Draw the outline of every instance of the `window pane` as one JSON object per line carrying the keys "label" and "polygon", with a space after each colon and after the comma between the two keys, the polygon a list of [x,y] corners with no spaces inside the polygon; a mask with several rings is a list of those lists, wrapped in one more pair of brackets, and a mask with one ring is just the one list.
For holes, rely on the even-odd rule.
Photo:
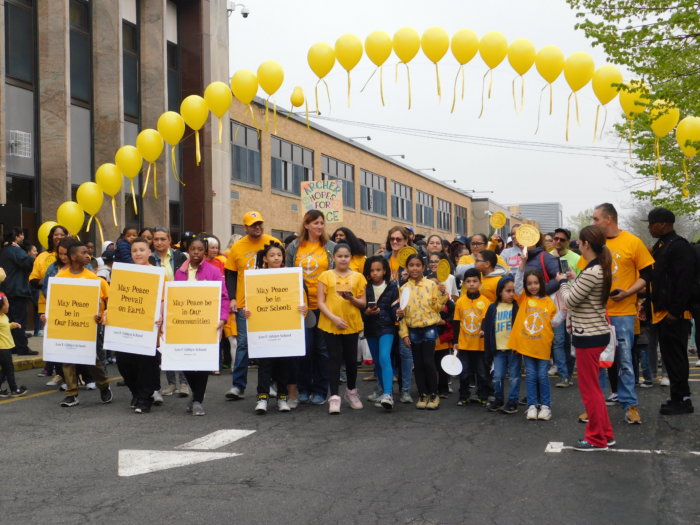
{"label": "window pane", "polygon": [[5,38],[6,54],[6,76],[30,83],[34,83],[34,49],[33,12],[32,8],[24,8],[5,2],[5,28],[6,34]]}
{"label": "window pane", "polygon": [[34,180],[18,177],[12,177],[8,176],[6,179],[6,194],[7,202],[17,203],[21,204],[24,208],[31,209],[35,209],[34,200]]}
{"label": "window pane", "polygon": [[284,176],[283,168],[283,163],[280,159],[272,158],[271,161],[271,168],[272,188],[277,189],[283,189],[283,174]]}
{"label": "window pane", "polygon": [[233,165],[232,174],[232,180],[247,181],[247,165],[246,150],[238,145],[232,145],[232,167]]}
{"label": "window pane", "polygon": [[90,39],[88,34],[83,33],[72,30],[70,33],[70,75],[71,97],[89,103],[91,100],[91,58]]}
{"label": "window pane", "polygon": [[302,166],[294,164],[292,170],[293,168],[293,181],[291,191],[297,194],[300,194],[300,182],[306,180],[306,169]]}
{"label": "window pane", "polygon": [[248,164],[249,182],[257,185],[261,185],[261,180],[260,155],[259,151],[247,150],[248,154]]}
{"label": "window pane", "polygon": [[122,25],[123,49],[125,51],[130,51],[133,53],[137,53],[138,51],[137,34],[136,27],[131,24],[123,22]]}
{"label": "window pane", "polygon": [[75,28],[85,31],[89,31],[89,6],[84,2],[77,0],[71,0],[70,7],[70,25]]}
{"label": "window pane", "polygon": [[345,206],[349,207],[354,209],[355,207],[354,183],[347,181],[343,181],[343,201]]}
{"label": "window pane", "polygon": [[292,159],[292,146],[289,142],[280,141],[281,143],[281,150],[280,157],[285,160],[291,161]]}
{"label": "window pane", "polygon": [[124,102],[124,113],[129,116],[137,118],[139,114],[138,93],[138,60],[136,56],[125,53],[123,56],[123,80]]}

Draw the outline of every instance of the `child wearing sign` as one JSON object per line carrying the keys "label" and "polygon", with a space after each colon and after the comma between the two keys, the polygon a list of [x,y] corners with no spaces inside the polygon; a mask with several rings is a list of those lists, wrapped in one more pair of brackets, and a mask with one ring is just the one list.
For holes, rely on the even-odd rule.
{"label": "child wearing sign", "polygon": [[18,329],[23,328],[18,323],[9,321],[7,314],[9,310],[9,301],[7,297],[4,293],[0,292],[0,376],[0,388],[6,379],[10,390],[0,390],[0,398],[24,396],[27,392],[27,388],[23,386],[18,387],[16,383],[11,351],[15,346],[11,333],[11,329]]}
{"label": "child wearing sign", "polygon": [[330,386],[329,414],[340,414],[341,397],[338,395],[341,365],[344,361],[346,367],[347,383],[345,398],[352,409],[364,408],[356,390],[357,370],[357,352],[359,333],[364,329],[360,311],[366,307],[366,288],[367,282],[364,276],[350,269],[349,264],[352,256],[350,248],[346,243],[336,244],[333,250],[334,269],[323,272],[319,277],[317,294],[318,306],[321,314],[318,325],[319,329],[324,332],[329,355],[329,365],[328,370]]}

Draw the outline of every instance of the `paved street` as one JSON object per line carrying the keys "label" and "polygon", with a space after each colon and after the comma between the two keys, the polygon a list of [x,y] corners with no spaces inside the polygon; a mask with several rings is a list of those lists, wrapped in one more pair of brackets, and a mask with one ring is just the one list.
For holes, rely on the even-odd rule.
{"label": "paved street", "polygon": [[[361,412],[344,408],[339,417],[327,416],[327,407],[303,406],[287,415],[276,412],[273,401],[266,417],[253,414],[256,371],[252,371],[246,400],[226,401],[223,395],[230,385],[230,374],[210,378],[204,417],[195,418],[185,414],[186,399],[167,397],[164,405],[143,416],[130,412],[126,388],[113,385],[114,403],[101,406],[97,392],[81,392],[78,408],[59,408],[59,392],[0,403],[0,438],[5,485],[0,495],[3,523],[289,523],[636,523],[699,523],[700,510],[694,498],[700,469],[700,456],[687,454],[700,449],[699,415],[668,418],[656,414],[668,391],[660,387],[640,391],[643,426],[627,426],[618,407],[610,408],[619,449],[673,451],[663,455],[634,452],[579,453],[569,450],[545,455],[548,442],[574,443],[584,429],[575,419],[581,409],[577,389],[553,389],[553,421],[527,422],[522,411],[514,416],[489,413],[479,406],[457,407],[455,394],[436,412],[417,411],[412,406],[400,405],[391,414],[367,405]],[[255,433],[211,451],[243,455],[127,477],[117,475],[119,450],[176,451],[175,447],[222,429],[247,429]],[[37,370],[18,371],[18,380],[34,393],[46,391],[45,379],[36,377]],[[372,386],[361,382],[363,399]]]}

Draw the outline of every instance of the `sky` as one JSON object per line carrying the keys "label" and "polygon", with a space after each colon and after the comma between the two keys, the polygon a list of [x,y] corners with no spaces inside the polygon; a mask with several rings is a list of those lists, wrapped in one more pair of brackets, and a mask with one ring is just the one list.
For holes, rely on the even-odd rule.
{"label": "sky", "polygon": [[[632,204],[627,162],[627,143],[615,136],[611,125],[623,118],[617,99],[609,103],[603,139],[592,140],[597,101],[589,84],[578,92],[580,120],[577,124],[572,98],[568,143],[565,138],[567,103],[570,90],[562,75],[554,83],[553,115],[548,114],[548,95],[542,98],[540,127],[536,136],[539,94],[545,83],[533,67],[525,76],[525,106],[518,114],[513,106],[512,81],[516,76],[506,59],[494,70],[491,99],[485,98],[483,115],[479,118],[482,94],[482,77],[488,68],[477,54],[465,67],[466,89],[464,101],[459,96],[454,113],[450,113],[458,64],[449,50],[439,64],[442,92],[441,103],[437,95],[435,67],[420,50],[410,64],[413,109],[408,110],[406,71],[402,65],[395,83],[395,65],[399,59],[392,53],[384,67],[385,107],[381,106],[378,74],[360,91],[376,67],[365,55],[352,71],[351,107],[347,102],[347,72],[337,63],[326,79],[330,89],[330,106],[323,86],[318,87],[321,118],[312,121],[349,137],[370,136],[363,144],[387,155],[406,155],[402,161],[415,169],[436,168],[425,173],[442,180],[457,179],[456,187],[494,193],[476,193],[475,197],[488,197],[502,204],[562,202],[565,218],[605,201],[614,203],[623,217]],[[603,49],[593,47],[581,31],[574,30],[576,15],[563,0],[441,0],[427,1],[245,0],[250,16],[244,20],[237,9],[229,19],[231,75],[240,68],[256,71],[260,63],[272,59],[282,64],[286,80],[273,98],[281,106],[290,107],[289,98],[295,86],[303,87],[311,111],[315,109],[314,88],[317,79],[307,63],[307,50],[316,42],[334,43],[341,34],[354,33],[363,41],[370,32],[380,29],[391,35],[404,26],[414,27],[420,34],[432,25],[444,28],[450,36],[460,29],[469,27],[480,37],[489,31],[501,31],[510,42],[518,38],[529,38],[538,50],[545,45],[556,45],[567,56],[576,51],[589,52],[598,67],[608,62]],[[631,76],[622,70],[626,81]]]}

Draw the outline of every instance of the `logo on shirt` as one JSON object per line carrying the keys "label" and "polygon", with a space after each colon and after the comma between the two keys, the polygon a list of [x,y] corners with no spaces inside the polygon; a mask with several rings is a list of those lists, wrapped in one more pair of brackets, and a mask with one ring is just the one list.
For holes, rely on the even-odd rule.
{"label": "logo on shirt", "polygon": [[483,301],[478,301],[476,304],[477,307],[481,310],[483,310],[484,306],[485,306]]}
{"label": "logo on shirt", "polygon": [[256,265],[256,263],[257,251],[253,251],[245,254],[244,257],[246,259],[246,263],[245,268],[247,270],[255,269]]}
{"label": "logo on shirt", "polygon": [[542,332],[544,328],[544,321],[539,311],[534,311],[527,316],[524,322],[524,327],[527,333],[532,336],[536,335]]}
{"label": "logo on shirt", "polygon": [[466,332],[471,335],[474,335],[478,333],[480,329],[480,321],[481,317],[478,310],[472,309],[466,311],[462,321],[462,326],[465,331]]}
{"label": "logo on shirt", "polygon": [[622,259],[622,255],[618,253],[611,250],[610,251],[612,256],[612,260],[611,271],[612,276],[615,276],[619,268],[617,260]]}
{"label": "logo on shirt", "polygon": [[528,306],[534,307],[537,304],[535,300],[531,299],[529,299],[528,302]]}
{"label": "logo on shirt", "polygon": [[319,268],[319,264],[315,257],[311,254],[310,254],[303,257],[300,261],[300,266],[305,276],[311,276],[315,274]]}

